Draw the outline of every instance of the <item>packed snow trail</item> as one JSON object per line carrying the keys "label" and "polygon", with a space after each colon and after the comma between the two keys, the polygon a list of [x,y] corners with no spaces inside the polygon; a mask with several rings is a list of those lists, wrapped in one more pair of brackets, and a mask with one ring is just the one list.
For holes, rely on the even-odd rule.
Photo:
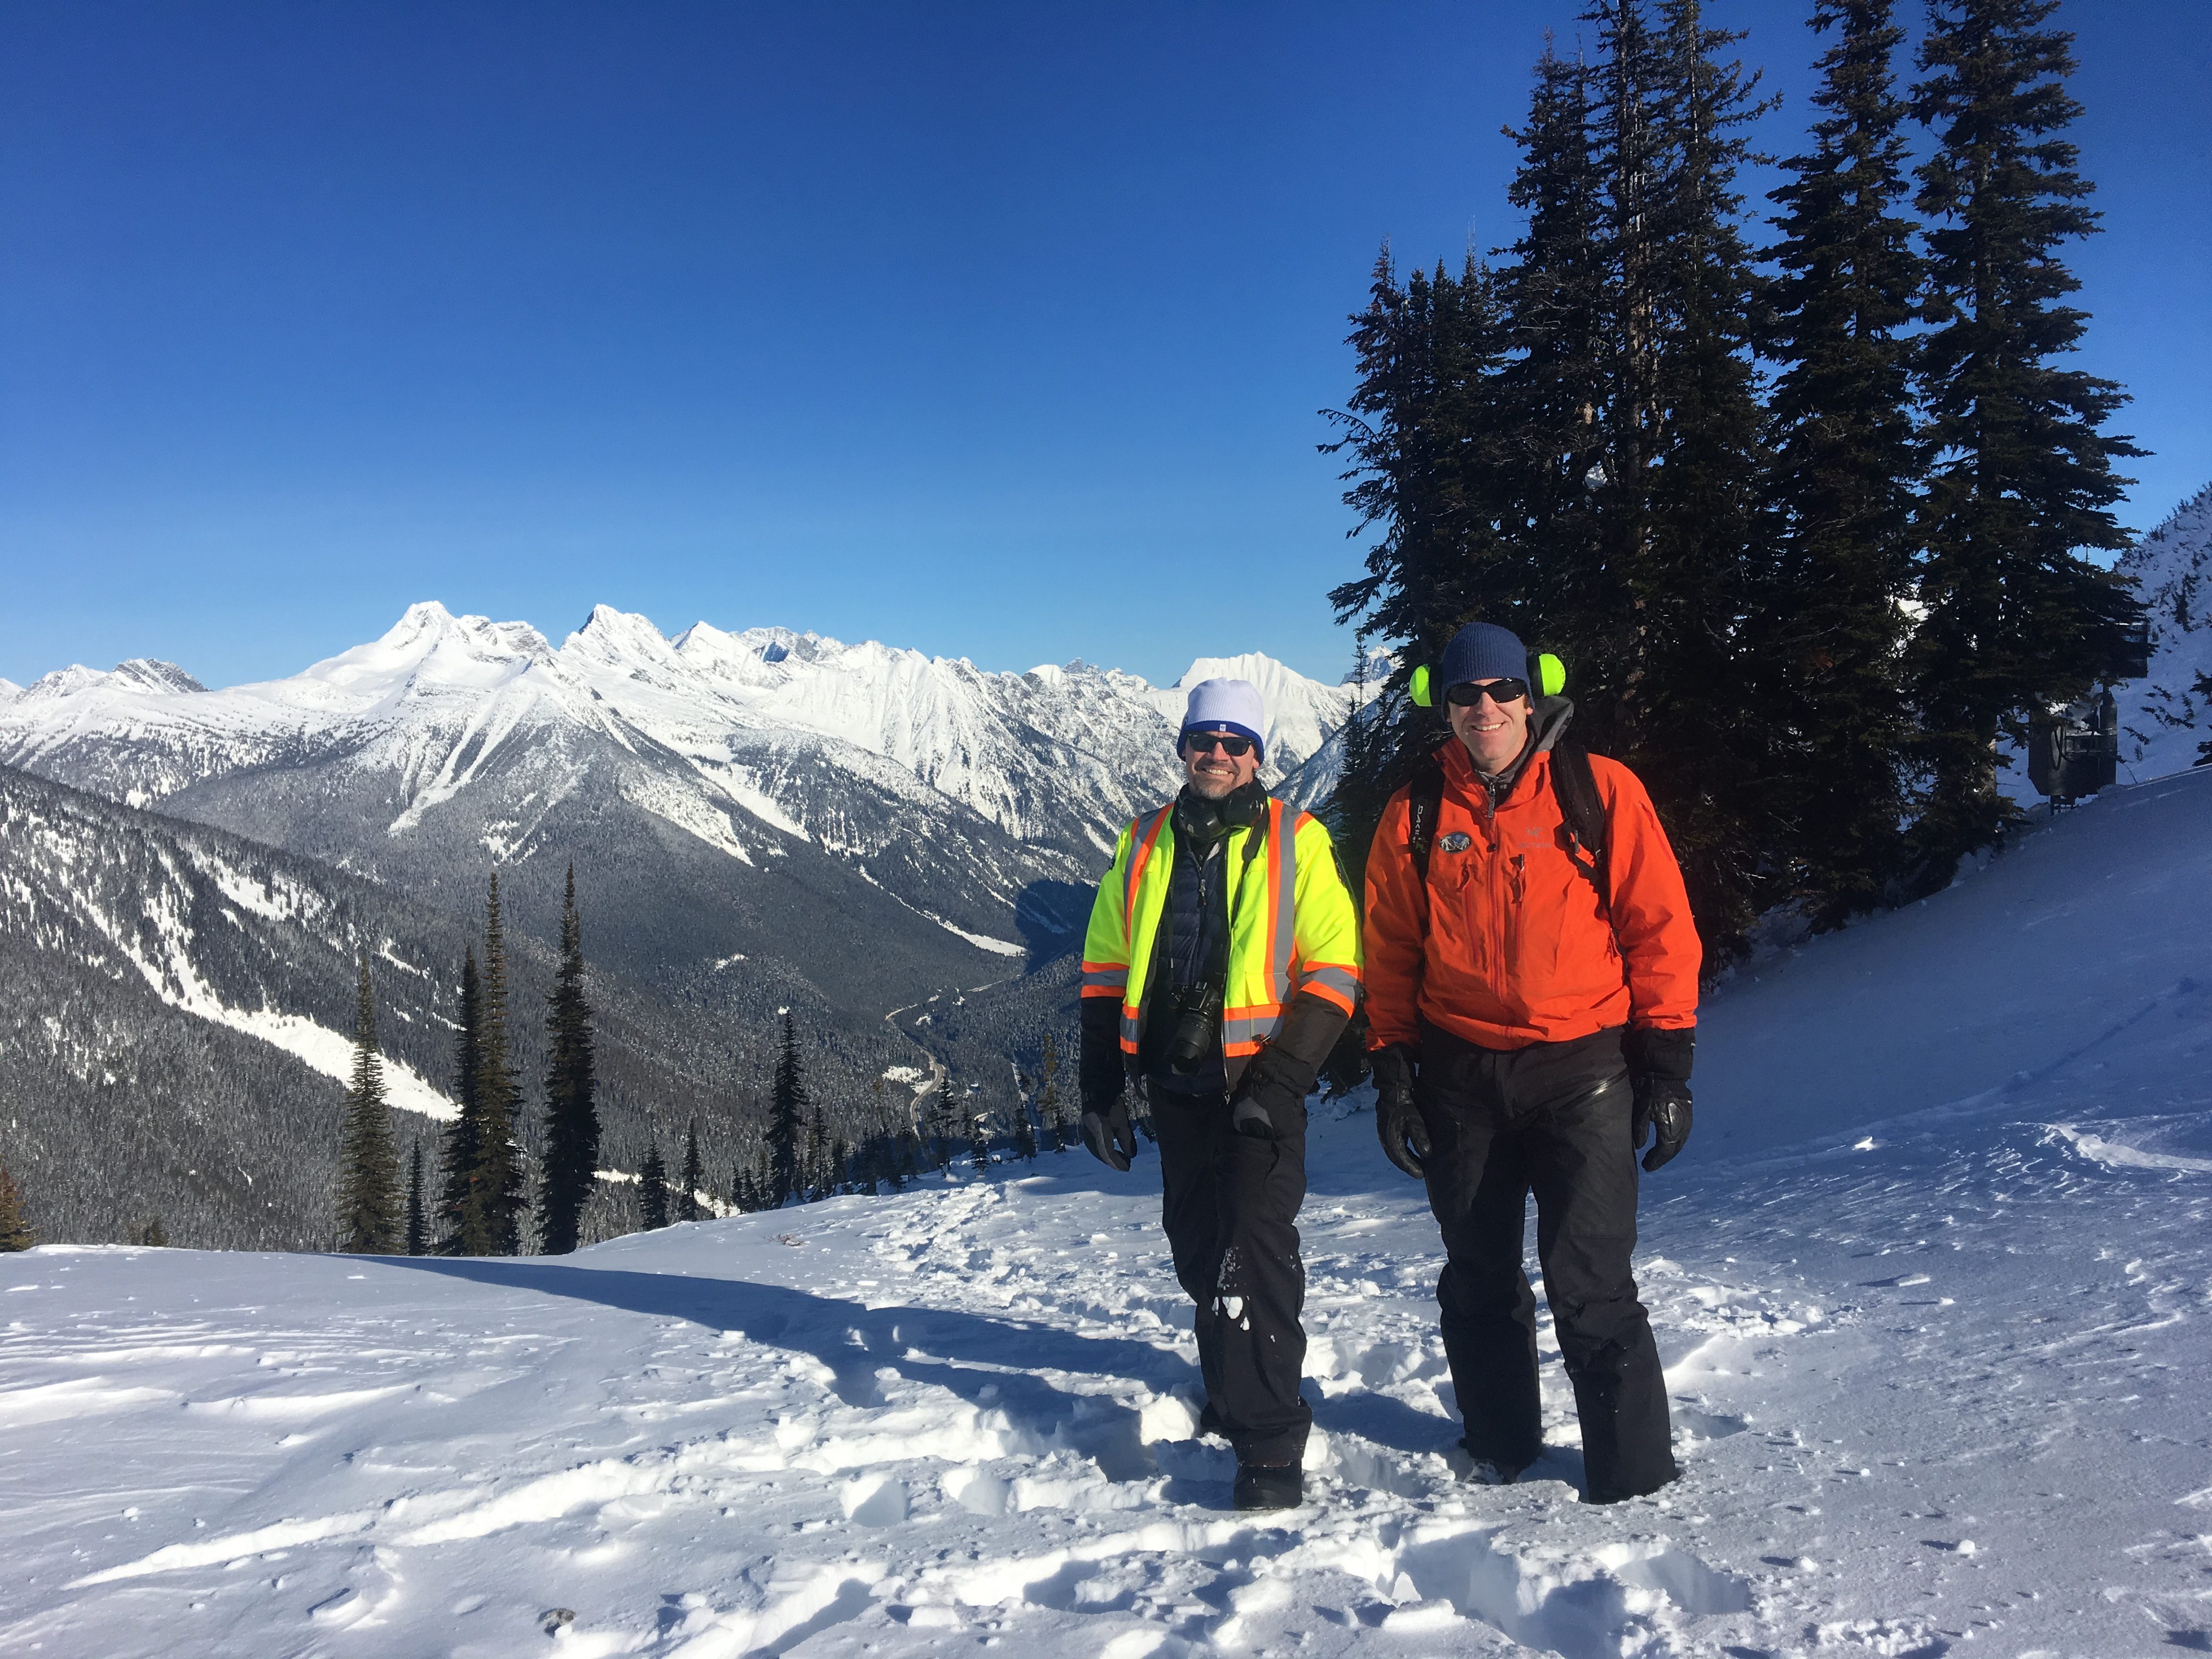
{"label": "packed snow trail", "polygon": [[[1546,1455],[1522,1485],[1494,1490],[1457,1480],[1451,1392],[1435,1328],[1436,1234],[1416,1188],[1383,1162],[1368,1115],[1318,1115],[1304,1215],[1315,1436],[1307,1506],[1279,1516],[1229,1512],[1227,1449],[1194,1438],[1195,1356],[1158,1225],[1157,1154],[1117,1177],[1077,1152],[971,1180],[629,1237],[561,1261],[446,1261],[53,1248],[0,1261],[0,1422],[7,1425],[0,1652],[70,1656],[958,1653],[1142,1656],[1210,1652],[1723,1656],[2143,1655],[2212,1650],[2212,774],[2103,799],[1930,903],[1771,963],[1715,1002],[1700,1042],[1718,1079],[1687,1154],[1646,1183],[1639,1274],[1668,1370],[1684,1479],[1656,1497],[1607,1509],[1580,1504],[1572,1398],[1545,1341]],[[1919,1070],[1942,1056],[1934,1021],[1820,1051],[1782,1054],[1763,1081],[1739,1059],[1782,1012],[1845,1006],[1870,986],[1908,1003],[1943,998],[1969,1036],[2001,1020],[2036,1030],[2049,1052],[1930,1099]],[[1920,931],[1946,907],[1985,937],[1980,957]],[[2120,846],[2164,849],[2121,872],[2098,860]]]}

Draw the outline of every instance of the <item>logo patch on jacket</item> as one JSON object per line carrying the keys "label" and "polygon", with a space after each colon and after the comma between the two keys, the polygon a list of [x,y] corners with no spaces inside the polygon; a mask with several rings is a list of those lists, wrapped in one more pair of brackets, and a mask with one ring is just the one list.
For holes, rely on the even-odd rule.
{"label": "logo patch on jacket", "polygon": [[1437,842],[1438,848],[1445,853],[1456,854],[1466,851],[1471,844],[1471,837],[1464,832],[1454,831],[1442,836]]}

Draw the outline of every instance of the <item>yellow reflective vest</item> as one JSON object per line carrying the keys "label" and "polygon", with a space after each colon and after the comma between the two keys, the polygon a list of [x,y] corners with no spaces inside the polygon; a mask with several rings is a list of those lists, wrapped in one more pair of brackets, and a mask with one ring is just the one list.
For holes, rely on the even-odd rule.
{"label": "yellow reflective vest", "polygon": [[[1304,990],[1352,1013],[1361,992],[1359,929],[1352,902],[1340,875],[1328,830],[1316,818],[1270,798],[1265,820],[1230,831],[1222,853],[1231,882],[1228,896],[1230,939],[1221,1032],[1224,1056],[1232,1060],[1255,1054],[1277,1030],[1293,997]],[[1111,866],[1097,892],[1085,942],[1081,995],[1121,999],[1120,1048],[1132,1060],[1139,1052],[1147,984],[1167,902],[1174,860],[1173,803],[1133,820],[1119,835]]]}

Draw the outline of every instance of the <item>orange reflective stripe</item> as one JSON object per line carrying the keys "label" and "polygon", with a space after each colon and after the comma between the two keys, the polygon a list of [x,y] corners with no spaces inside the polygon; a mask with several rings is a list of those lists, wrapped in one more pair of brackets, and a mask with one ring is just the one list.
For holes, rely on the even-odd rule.
{"label": "orange reflective stripe", "polygon": [[1127,966],[1124,963],[1086,962],[1082,963],[1080,995],[1084,997],[1120,995],[1125,988],[1127,976]]}
{"label": "orange reflective stripe", "polygon": [[1161,831],[1167,823],[1173,809],[1171,804],[1159,810],[1131,859],[1126,882],[1123,908],[1123,925],[1125,938],[1133,938],[1135,897],[1144,869]]}

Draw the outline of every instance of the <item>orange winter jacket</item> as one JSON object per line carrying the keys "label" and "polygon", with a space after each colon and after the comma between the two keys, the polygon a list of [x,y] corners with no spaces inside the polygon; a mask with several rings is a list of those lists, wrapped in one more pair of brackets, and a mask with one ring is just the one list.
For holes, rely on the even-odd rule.
{"label": "orange winter jacket", "polygon": [[1613,1025],[1688,1028],[1695,1024],[1701,951],[1679,867],[1644,786],[1626,767],[1601,757],[1590,757],[1599,797],[1607,811],[1612,921],[1607,921],[1595,885],[1571,860],[1547,746],[1531,755],[1497,811],[1461,742],[1451,739],[1439,753],[1446,781],[1430,854],[1425,908],[1408,842],[1408,788],[1390,799],[1376,831],[1367,863],[1364,935],[1371,1046],[1418,1042],[1419,1018],[1481,1047],[1502,1050],[1578,1038]]}

